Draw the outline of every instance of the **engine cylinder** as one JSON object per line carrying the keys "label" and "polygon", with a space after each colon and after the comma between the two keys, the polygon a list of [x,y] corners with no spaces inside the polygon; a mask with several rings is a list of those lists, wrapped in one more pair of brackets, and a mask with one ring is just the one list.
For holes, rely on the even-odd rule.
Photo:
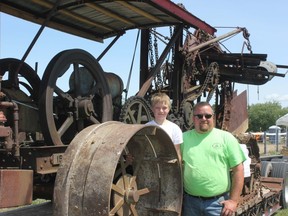
{"label": "engine cylinder", "polygon": [[122,79],[117,75],[113,73],[109,72],[105,72],[105,76],[107,80],[107,81],[110,91],[112,98],[115,98],[121,95],[123,91],[124,87],[124,85]]}

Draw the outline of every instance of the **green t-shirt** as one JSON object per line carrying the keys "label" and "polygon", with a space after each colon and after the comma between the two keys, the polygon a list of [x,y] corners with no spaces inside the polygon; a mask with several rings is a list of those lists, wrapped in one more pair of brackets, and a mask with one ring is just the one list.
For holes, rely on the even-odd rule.
{"label": "green t-shirt", "polygon": [[213,128],[213,130],[204,134],[197,133],[194,129],[183,133],[183,143],[181,146],[182,158],[184,162],[184,189],[188,194],[207,197],[218,195],[230,190],[231,181],[230,178],[230,168],[234,167],[244,161],[245,161],[245,156],[236,138],[228,132],[219,129]]}

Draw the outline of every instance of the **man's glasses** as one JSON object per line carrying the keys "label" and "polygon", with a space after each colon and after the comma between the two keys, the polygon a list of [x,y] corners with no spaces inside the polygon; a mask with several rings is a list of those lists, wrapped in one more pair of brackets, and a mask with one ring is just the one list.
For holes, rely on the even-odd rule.
{"label": "man's glasses", "polygon": [[209,119],[214,115],[210,114],[197,114],[193,115],[195,116],[199,119],[203,119],[204,116],[206,118],[204,119]]}

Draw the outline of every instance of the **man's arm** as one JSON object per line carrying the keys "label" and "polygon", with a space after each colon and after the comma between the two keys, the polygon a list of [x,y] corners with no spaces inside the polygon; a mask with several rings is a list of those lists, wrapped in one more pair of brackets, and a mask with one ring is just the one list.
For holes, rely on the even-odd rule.
{"label": "man's arm", "polygon": [[244,183],[244,168],[243,163],[241,163],[233,168],[232,169],[232,184],[230,194],[230,199],[236,201],[238,204],[240,197],[243,187]]}
{"label": "man's arm", "polygon": [[238,201],[239,203],[241,193],[243,188],[244,182],[244,168],[242,163],[240,163],[240,164],[232,168],[232,183],[230,193],[230,199],[228,200],[223,201],[222,203],[224,206],[221,215],[226,216],[230,215],[236,211],[237,209]]}

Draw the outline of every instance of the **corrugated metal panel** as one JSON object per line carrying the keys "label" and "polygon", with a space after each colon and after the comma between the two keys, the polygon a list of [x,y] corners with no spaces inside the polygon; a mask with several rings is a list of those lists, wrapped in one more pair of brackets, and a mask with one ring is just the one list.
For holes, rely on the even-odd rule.
{"label": "corrugated metal panel", "polygon": [[101,41],[106,38],[121,34],[130,29],[172,25],[181,24],[191,27],[202,28],[212,35],[216,30],[204,22],[178,6],[172,2],[167,0],[147,0],[109,1],[69,0],[61,1],[57,6],[57,0],[2,0],[0,3],[0,11],[4,12],[9,14],[35,23],[42,24],[45,22],[45,25],[55,29],[89,39]]}

